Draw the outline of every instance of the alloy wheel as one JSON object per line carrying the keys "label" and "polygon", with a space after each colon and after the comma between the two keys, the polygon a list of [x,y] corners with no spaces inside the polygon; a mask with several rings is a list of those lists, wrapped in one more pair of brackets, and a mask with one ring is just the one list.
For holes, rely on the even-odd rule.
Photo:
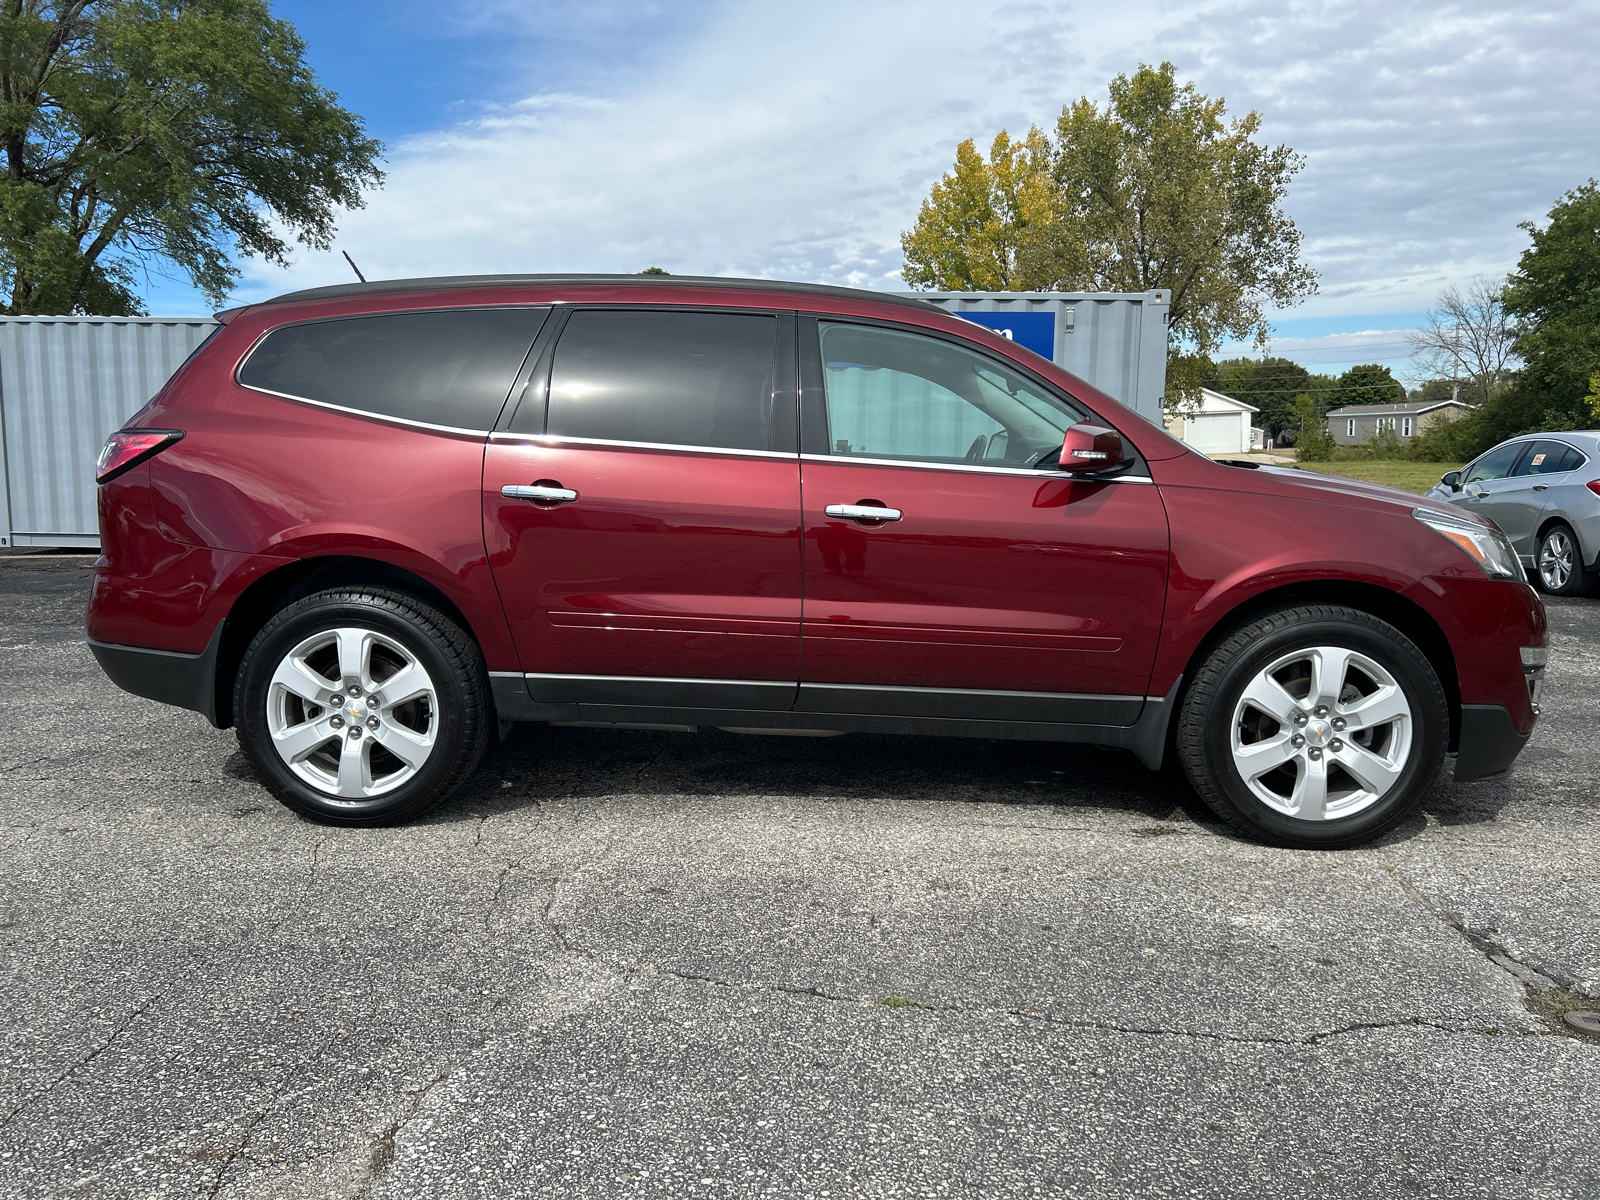
{"label": "alloy wheel", "polygon": [[1575,557],[1572,541],[1563,529],[1556,529],[1547,534],[1541,545],[1538,567],[1541,580],[1547,590],[1554,592],[1566,587],[1573,573]]}
{"label": "alloy wheel", "polygon": [[414,777],[429,759],[438,733],[439,709],[435,684],[417,657],[399,641],[369,629],[346,627],[319,632],[298,643],[278,664],[270,682],[266,708],[267,726],[275,752],[299,779],[334,800],[356,803],[384,795]]}
{"label": "alloy wheel", "polygon": [[1397,680],[1374,659],[1343,647],[1319,646],[1286,653],[1259,671],[1242,691],[1232,722],[1231,754],[1240,778],[1256,798],[1283,815],[1306,821],[1323,821],[1349,817],[1374,805],[1399,782],[1412,750],[1414,721],[1410,704]]}

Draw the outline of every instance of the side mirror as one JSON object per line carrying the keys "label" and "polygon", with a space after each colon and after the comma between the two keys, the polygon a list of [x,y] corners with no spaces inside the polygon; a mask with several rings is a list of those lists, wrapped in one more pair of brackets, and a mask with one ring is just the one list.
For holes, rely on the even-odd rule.
{"label": "side mirror", "polygon": [[1452,471],[1445,474],[1441,477],[1440,483],[1445,486],[1449,487],[1452,491],[1461,491],[1461,472],[1457,471]]}
{"label": "side mirror", "polygon": [[1103,472],[1125,465],[1129,460],[1120,434],[1109,428],[1080,422],[1065,432],[1059,467],[1062,472],[1087,474]]}

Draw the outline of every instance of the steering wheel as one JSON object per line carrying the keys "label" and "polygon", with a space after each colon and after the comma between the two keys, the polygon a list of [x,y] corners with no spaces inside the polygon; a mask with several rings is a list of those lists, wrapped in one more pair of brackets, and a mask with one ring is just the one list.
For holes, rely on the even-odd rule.
{"label": "steering wheel", "polygon": [[980,434],[971,445],[965,455],[966,460],[980,460],[984,457],[988,444],[988,437]]}

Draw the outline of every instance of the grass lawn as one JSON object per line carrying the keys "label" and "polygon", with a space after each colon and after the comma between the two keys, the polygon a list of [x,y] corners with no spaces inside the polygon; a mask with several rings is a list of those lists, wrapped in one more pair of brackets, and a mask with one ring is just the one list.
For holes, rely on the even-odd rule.
{"label": "grass lawn", "polygon": [[1433,487],[1444,473],[1458,469],[1462,464],[1372,460],[1298,464],[1300,469],[1353,478],[1421,494]]}

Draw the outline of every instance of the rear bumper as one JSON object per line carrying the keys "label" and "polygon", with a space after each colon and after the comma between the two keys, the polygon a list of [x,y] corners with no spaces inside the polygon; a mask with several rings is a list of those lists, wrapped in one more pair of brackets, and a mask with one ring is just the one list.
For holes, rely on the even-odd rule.
{"label": "rear bumper", "polygon": [[1532,733],[1518,733],[1508,711],[1499,705],[1463,704],[1461,710],[1460,751],[1457,756],[1454,780],[1459,783],[1491,779],[1505,776]]}
{"label": "rear bumper", "polygon": [[90,649],[106,675],[119,687],[131,694],[202,713],[213,726],[218,726],[216,699],[216,669],[222,629],[219,624],[206,649],[198,655],[88,640]]}

